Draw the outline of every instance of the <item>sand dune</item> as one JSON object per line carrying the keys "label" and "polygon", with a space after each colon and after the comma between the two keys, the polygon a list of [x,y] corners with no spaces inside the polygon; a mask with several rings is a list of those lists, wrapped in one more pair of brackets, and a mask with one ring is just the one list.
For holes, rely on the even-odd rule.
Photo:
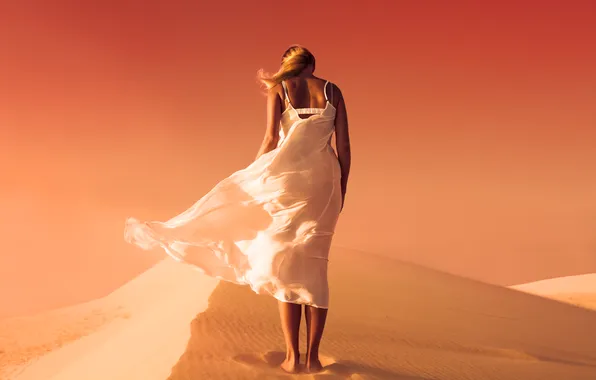
{"label": "sand dune", "polygon": [[88,303],[46,312],[31,316],[14,318],[8,318],[0,320],[0,379],[19,372],[25,364],[38,357],[60,348],[66,344],[97,331],[110,322],[118,318],[125,318],[129,315],[124,311],[124,307],[117,307],[113,308],[102,304],[101,300],[96,300]]}
{"label": "sand dune", "polygon": [[511,288],[525,292],[549,298],[582,307],[596,310],[596,274],[586,274],[582,275],[568,276],[544,280],[513,286]]}
{"label": "sand dune", "polygon": [[567,276],[538,281],[512,286],[512,288],[532,293],[539,294],[568,293],[596,293],[596,274],[585,274],[583,275]]}
{"label": "sand dune", "polygon": [[207,306],[207,300],[218,281],[199,274],[192,268],[167,259],[161,262],[106,297],[91,302],[30,317],[13,318],[0,321],[0,343],[4,353],[0,352],[0,378],[17,379],[163,379],[170,373],[171,365],[183,353],[190,333],[187,323]]}
{"label": "sand dune", "polygon": [[129,319],[116,319],[98,330],[42,357],[13,378],[21,380],[38,379],[58,380],[85,379],[170,380],[203,379],[278,379],[289,378],[322,379],[462,379],[579,380],[596,378],[596,313],[512,289],[485,284],[370,254],[335,247],[332,251],[330,273],[332,302],[321,352],[325,371],[319,374],[286,375],[276,368],[283,355],[283,343],[275,302],[271,297],[254,295],[247,287],[221,282],[212,291],[206,311],[201,300],[216,283],[180,264],[165,261],[101,301],[105,311],[119,305],[130,313]]}

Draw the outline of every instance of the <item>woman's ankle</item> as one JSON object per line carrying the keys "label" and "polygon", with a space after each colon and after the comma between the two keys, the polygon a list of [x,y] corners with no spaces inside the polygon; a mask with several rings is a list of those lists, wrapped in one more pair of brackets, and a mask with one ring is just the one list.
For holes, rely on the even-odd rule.
{"label": "woman's ankle", "polygon": [[300,353],[296,350],[292,349],[293,350],[287,350],[286,353],[285,359],[288,361],[294,361],[298,362],[300,357]]}

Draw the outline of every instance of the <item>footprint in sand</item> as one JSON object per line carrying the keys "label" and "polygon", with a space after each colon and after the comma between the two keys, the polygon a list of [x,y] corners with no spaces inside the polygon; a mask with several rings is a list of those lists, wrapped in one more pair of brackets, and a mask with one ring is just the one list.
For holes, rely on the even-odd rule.
{"label": "footprint in sand", "polygon": [[306,373],[303,364],[299,373],[291,375],[286,373],[279,367],[285,358],[285,352],[271,351],[264,353],[250,353],[237,355],[233,359],[237,362],[257,370],[260,370],[280,378],[313,379],[329,380],[334,379],[341,379],[362,380],[367,379],[345,365],[339,363],[334,359],[330,357],[321,355],[320,359],[324,369],[320,372],[315,374]]}
{"label": "footprint in sand", "polygon": [[253,368],[264,370],[278,369],[277,368],[279,365],[284,360],[285,354],[281,352],[268,352],[266,353],[253,353],[241,354],[234,357],[233,360],[237,362]]}
{"label": "footprint in sand", "polygon": [[341,363],[337,362],[334,358],[320,355],[320,359],[324,369],[321,372],[311,375],[311,379],[321,380],[344,379],[357,380],[361,380],[370,379],[370,377],[362,375],[349,366]]}

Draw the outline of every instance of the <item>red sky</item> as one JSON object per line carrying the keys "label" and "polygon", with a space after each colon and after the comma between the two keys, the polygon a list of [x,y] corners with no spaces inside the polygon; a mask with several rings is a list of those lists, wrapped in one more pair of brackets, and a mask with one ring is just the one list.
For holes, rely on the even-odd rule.
{"label": "red sky", "polygon": [[596,51],[596,4],[592,1],[450,1],[367,1],[365,7],[344,1],[315,2],[241,1],[122,1],[25,1],[0,3],[0,45],[3,57],[0,70],[0,205],[0,236],[6,244],[0,259],[0,304],[11,304],[9,313],[24,312],[101,295],[147,267],[162,255],[140,251],[123,243],[122,229],[125,216],[165,219],[191,205],[221,179],[253,161],[265,130],[265,102],[256,83],[257,69],[276,70],[281,53],[292,43],[304,44],[317,56],[317,74],[338,84],[346,97],[353,145],[353,165],[346,203],[334,244],[390,255],[488,282],[507,284],[596,271]]}

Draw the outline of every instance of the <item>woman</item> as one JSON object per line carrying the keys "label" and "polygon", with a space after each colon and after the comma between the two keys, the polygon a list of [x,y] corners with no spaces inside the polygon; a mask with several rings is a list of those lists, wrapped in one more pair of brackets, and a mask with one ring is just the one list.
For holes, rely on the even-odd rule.
{"label": "woman", "polygon": [[[327,314],[329,294],[327,278],[328,255],[338,216],[344,205],[351,159],[346,106],[340,89],[330,82],[314,76],[315,58],[306,48],[294,44],[283,55],[280,69],[271,77],[259,72],[260,79],[267,88],[267,124],[265,136],[255,161],[249,166],[234,173],[220,182],[190,208],[166,222],[141,222],[131,217],[126,222],[125,239],[145,249],[161,246],[172,258],[191,264],[204,273],[233,283],[249,285],[256,293],[273,295],[279,302],[279,310],[286,343],[286,358],[280,368],[291,373],[297,372],[299,364],[299,330],[303,304],[305,315],[308,341],[305,365],[309,372],[320,371],[319,347]],[[331,138],[335,131],[337,156],[331,146]]]}

